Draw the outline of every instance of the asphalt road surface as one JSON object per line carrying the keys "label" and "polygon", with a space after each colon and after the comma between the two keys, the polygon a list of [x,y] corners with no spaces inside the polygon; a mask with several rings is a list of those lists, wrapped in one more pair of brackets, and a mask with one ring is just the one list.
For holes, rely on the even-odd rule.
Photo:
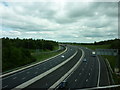
{"label": "asphalt road surface", "polygon": [[[40,64],[24,70],[20,71],[6,77],[2,78],[2,87],[3,89],[7,88],[11,89],[29,80],[43,73],[44,72],[45,72],[50,69],[54,67],[64,61],[68,58],[75,53],[76,49],[75,51],[75,48],[68,46],[67,49],[67,51],[61,55],[58,56],[47,61]],[[64,58],[60,57],[63,56],[64,56]]]}
{"label": "asphalt road surface", "polygon": [[[102,57],[98,56],[94,57],[92,55],[92,51],[88,49],[84,48],[82,48],[84,51],[85,52],[85,56],[80,65],[75,71],[76,72],[72,73],[69,77],[67,77],[65,81],[67,82],[67,86],[64,88],[74,89],[72,88],[77,89],[82,89],[89,88],[93,87],[106,86],[110,85],[110,80],[108,79],[110,79],[108,74],[109,74],[107,70],[106,65]],[[83,60],[86,59],[86,61]]]}
{"label": "asphalt road surface", "polygon": [[[70,75],[64,80],[67,81],[67,85],[64,87],[70,89],[77,88],[81,89],[83,88],[96,87],[109,85],[111,84],[110,80],[109,75],[106,64],[105,64],[104,60],[101,56],[97,56],[93,57],[92,54],[92,50],[83,47],[79,47],[68,45],[67,46],[67,51],[63,53],[63,54],[49,60],[45,62],[41,63],[40,64],[24,70],[20,71],[8,76],[3,78],[2,81],[2,87],[3,89],[7,88],[11,89],[33,78],[43,73],[60,64],[65,61],[70,57],[75,54],[76,55],[72,58],[66,63],[54,71],[50,73],[44,77],[28,86],[29,87],[24,88],[24,90],[31,88],[43,88],[47,89],[60,79],[63,76],[79,61],[82,55],[82,51],[78,48],[80,48],[84,51],[85,55],[83,59],[82,58],[81,63],[77,69]],[[55,88],[59,88],[59,86],[58,86]]]}
{"label": "asphalt road surface", "polygon": [[70,70],[77,62],[80,58],[82,54],[81,50],[80,50],[76,48],[77,52],[78,51],[76,55],[68,62],[61,67],[56,70],[53,72],[49,74],[43,78],[32,84],[25,89],[32,88],[46,88],[46,89],[50,87],[52,85],[60,78],[65,74],[69,71],[67,70]]}

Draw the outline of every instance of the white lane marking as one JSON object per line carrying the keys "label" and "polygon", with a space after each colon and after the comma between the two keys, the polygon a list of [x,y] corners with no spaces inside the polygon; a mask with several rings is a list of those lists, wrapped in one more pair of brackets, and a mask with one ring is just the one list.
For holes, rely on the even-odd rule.
{"label": "white lane marking", "polygon": [[39,69],[38,67],[37,69]]}
{"label": "white lane marking", "polygon": [[[12,90],[16,90],[16,88],[22,89],[37,81],[44,77],[52,72],[56,70],[60,67],[64,65],[66,63],[70,61],[78,52],[77,50],[73,55],[63,62],[58,65],[43,73],[25,82],[19,85],[12,89]],[[83,54],[81,58],[83,58],[83,55],[85,54]],[[78,60],[81,61],[81,60],[82,59]],[[84,52],[83,51],[83,53],[84,53]],[[68,76],[68,75],[67,74],[67,76]],[[64,79],[65,79],[65,78],[64,77]],[[63,81],[63,80],[62,79],[62,81]],[[60,84],[60,83],[59,82],[59,84]],[[57,85],[58,85],[58,84],[57,83]]]}
{"label": "white lane marking", "polygon": [[16,77],[12,78],[14,79],[18,78]]}
{"label": "white lane marking", "polygon": [[77,82],[77,79],[75,79],[75,82]]}
{"label": "white lane marking", "polygon": [[88,79],[86,79],[86,82],[88,82]]}
{"label": "white lane marking", "polygon": [[[17,74],[19,74],[15,72],[17,72],[22,70],[27,71],[33,68],[30,67],[40,64],[47,61],[49,61],[50,59],[52,59],[64,53],[69,49],[66,47],[66,49],[62,52],[59,54],[52,57],[37,63],[30,65],[26,67],[23,67],[23,68],[13,71],[9,73],[3,74],[3,75],[0,75],[0,78],[6,76],[6,75],[10,75],[10,76],[7,77],[3,79],[6,79]],[[10,75],[10,74],[13,74],[13,75]],[[26,70],[25,70],[26,69]],[[14,73],[14,74],[13,73]],[[15,74],[16,73],[16,74]]]}
{"label": "white lane marking", "polygon": [[[113,73],[113,71],[107,58],[106,59],[107,63],[109,68],[112,73]],[[114,78],[112,78],[112,82],[115,83],[113,79]],[[110,75],[111,78],[112,76],[111,72]],[[107,71],[107,73],[108,73],[108,72]]]}
{"label": "white lane marking", "polygon": [[98,57],[97,55],[97,59],[99,64],[99,69],[98,78],[97,87],[99,87],[100,77],[100,62]]}
{"label": "white lane marking", "polygon": [[110,85],[110,81],[108,73],[107,68],[106,68],[108,80],[109,85]]}
{"label": "white lane marking", "polygon": [[1,88],[7,88],[9,86],[7,85],[3,87]]}
{"label": "white lane marking", "polygon": [[26,77],[22,78],[24,81],[25,78]]}
{"label": "white lane marking", "polygon": [[82,73],[79,73],[79,77],[81,74]]}
{"label": "white lane marking", "polygon": [[[67,77],[69,76],[67,75],[69,75],[73,72],[74,72],[76,68],[80,65],[82,60],[84,56],[85,55],[83,50],[81,48],[82,54],[82,55],[78,62],[72,67],[69,71],[56,82],[51,86],[50,86],[48,90],[51,90],[51,88],[55,88],[56,87]],[[80,49],[80,48],[79,47],[79,49]]]}
{"label": "white lane marking", "polygon": [[89,75],[90,77],[90,72]]}
{"label": "white lane marking", "polygon": [[[26,72],[26,71],[36,68],[34,67],[32,68],[28,68],[25,70],[18,72],[19,74],[22,73]],[[17,74],[17,73],[16,72],[16,74]]]}
{"label": "white lane marking", "polygon": [[1,80],[4,80],[13,76],[17,75],[19,73],[14,73],[14,74],[4,78]]}

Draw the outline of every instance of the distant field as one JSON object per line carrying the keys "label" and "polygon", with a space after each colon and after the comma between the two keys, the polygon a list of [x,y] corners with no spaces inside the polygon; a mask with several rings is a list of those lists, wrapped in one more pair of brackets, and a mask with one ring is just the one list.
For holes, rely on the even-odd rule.
{"label": "distant field", "polygon": [[[30,65],[44,60],[54,56],[62,52],[63,52],[63,50],[61,51],[49,53],[51,51],[49,50],[44,50],[40,52],[38,52],[35,50],[30,50],[32,57],[33,55],[36,59],[36,61],[26,65]],[[7,73],[21,68],[27,66],[25,65],[20,67],[19,67],[5,71],[4,73]],[[56,50],[58,50],[60,48],[56,46],[53,51]],[[48,52],[46,55],[45,52]]]}
{"label": "distant field", "polygon": [[[110,47],[110,45],[79,45],[81,46],[89,48],[93,50],[98,49],[109,49]],[[116,56],[102,55],[103,57],[108,59],[109,62],[113,71],[114,71],[114,68],[116,63],[116,59],[117,57]],[[120,84],[120,77],[118,77],[114,72],[113,74],[113,78],[115,82],[115,84]]]}
{"label": "distant field", "polygon": [[81,45],[79,46],[83,46],[94,50],[97,49],[107,49],[111,46],[109,45]]}
{"label": "distant field", "polygon": [[56,55],[62,52],[62,51],[55,52],[45,53],[47,51],[42,51],[44,52],[37,52],[39,53],[35,52],[31,54],[38,60],[36,62],[42,61],[46,59]]}

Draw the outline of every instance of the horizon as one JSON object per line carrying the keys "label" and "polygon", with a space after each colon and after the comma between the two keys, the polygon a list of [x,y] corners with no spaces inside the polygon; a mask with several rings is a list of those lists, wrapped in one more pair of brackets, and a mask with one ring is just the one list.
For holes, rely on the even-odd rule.
{"label": "horizon", "polygon": [[5,38],[13,39],[17,39],[17,38],[21,40],[26,39],[30,40],[28,39],[36,40],[40,40],[53,41],[60,43],[79,43],[83,44],[81,43],[85,44],[83,43],[89,43],[87,44],[92,43],[99,42],[112,40],[118,39],[120,38],[109,39],[100,41],[88,42],[68,42],[70,41],[66,42],[61,42],[53,40],[45,39],[39,39],[27,38],[21,38],[17,37],[13,38],[5,37],[4,37],[0,38],[0,39],[4,38],[7,39]]}
{"label": "horizon", "polygon": [[70,2],[66,2],[62,0],[61,1],[47,2],[36,2],[32,1],[27,3],[23,2],[9,2],[4,1],[0,2],[1,7],[0,11],[1,10],[0,14],[1,14],[2,23],[0,27],[0,31],[1,37],[17,38],[18,37],[22,39],[23,38],[43,39],[47,40],[51,40],[59,42],[68,42],[89,43],[100,42],[98,41],[113,39],[118,38],[118,2],[73,2],[75,1]]}

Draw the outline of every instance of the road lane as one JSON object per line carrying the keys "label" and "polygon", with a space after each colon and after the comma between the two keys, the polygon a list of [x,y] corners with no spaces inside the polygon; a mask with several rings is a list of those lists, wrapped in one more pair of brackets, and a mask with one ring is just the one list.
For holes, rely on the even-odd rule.
{"label": "road lane", "polygon": [[73,57],[70,61],[65,64],[64,65],[53,72],[49,74],[43,78],[32,84],[23,90],[25,90],[31,88],[48,88],[52,85],[58,80],[72,68],[77,62],[80,58],[82,54],[81,50],[78,49],[78,51],[77,55]]}
{"label": "road lane", "polygon": [[100,80],[100,86],[106,86],[110,85],[110,82],[108,73],[106,65],[104,59],[100,56],[99,55],[101,65],[101,69]]}
{"label": "road lane", "polygon": [[65,88],[82,88],[91,87],[92,85],[92,87],[96,86],[97,82],[97,78],[98,74],[97,75],[98,71],[98,63],[96,59],[97,58],[91,57],[91,52],[83,48],[83,49],[85,53],[85,58],[83,59],[86,59],[86,62],[82,61],[82,62],[78,68],[76,70],[67,80],[68,86]]}
{"label": "road lane", "polygon": [[96,87],[102,86],[109,85],[110,81],[109,83],[110,79],[109,77],[108,73],[109,74],[107,70],[106,65],[103,58],[100,57],[102,56],[94,57],[92,55],[92,50],[87,49],[83,47],[81,48],[84,50],[85,54],[86,63],[84,60],[77,69],[66,79],[67,83],[67,86],[64,88],[74,89],[72,88],[76,89],[74,88],[79,89],[83,89],[87,88]]}
{"label": "road lane", "polygon": [[[30,80],[31,78],[35,77],[40,74],[48,70],[64,61],[68,58],[75,53],[75,49],[73,47],[69,46],[68,45],[68,49],[65,53],[61,54],[65,56],[64,58],[61,58],[61,55],[47,61],[40,64],[24,70],[17,73],[15,73],[7,77],[3,78],[2,79],[2,87],[6,88],[7,85],[7,88],[10,88],[8,89],[12,88],[16,87],[16,86],[21,84],[26,81]],[[72,48],[72,53],[70,49]],[[36,72],[37,72],[36,74],[32,74]],[[16,77],[17,77],[16,79],[12,79]],[[26,78],[23,77],[26,76]]]}

